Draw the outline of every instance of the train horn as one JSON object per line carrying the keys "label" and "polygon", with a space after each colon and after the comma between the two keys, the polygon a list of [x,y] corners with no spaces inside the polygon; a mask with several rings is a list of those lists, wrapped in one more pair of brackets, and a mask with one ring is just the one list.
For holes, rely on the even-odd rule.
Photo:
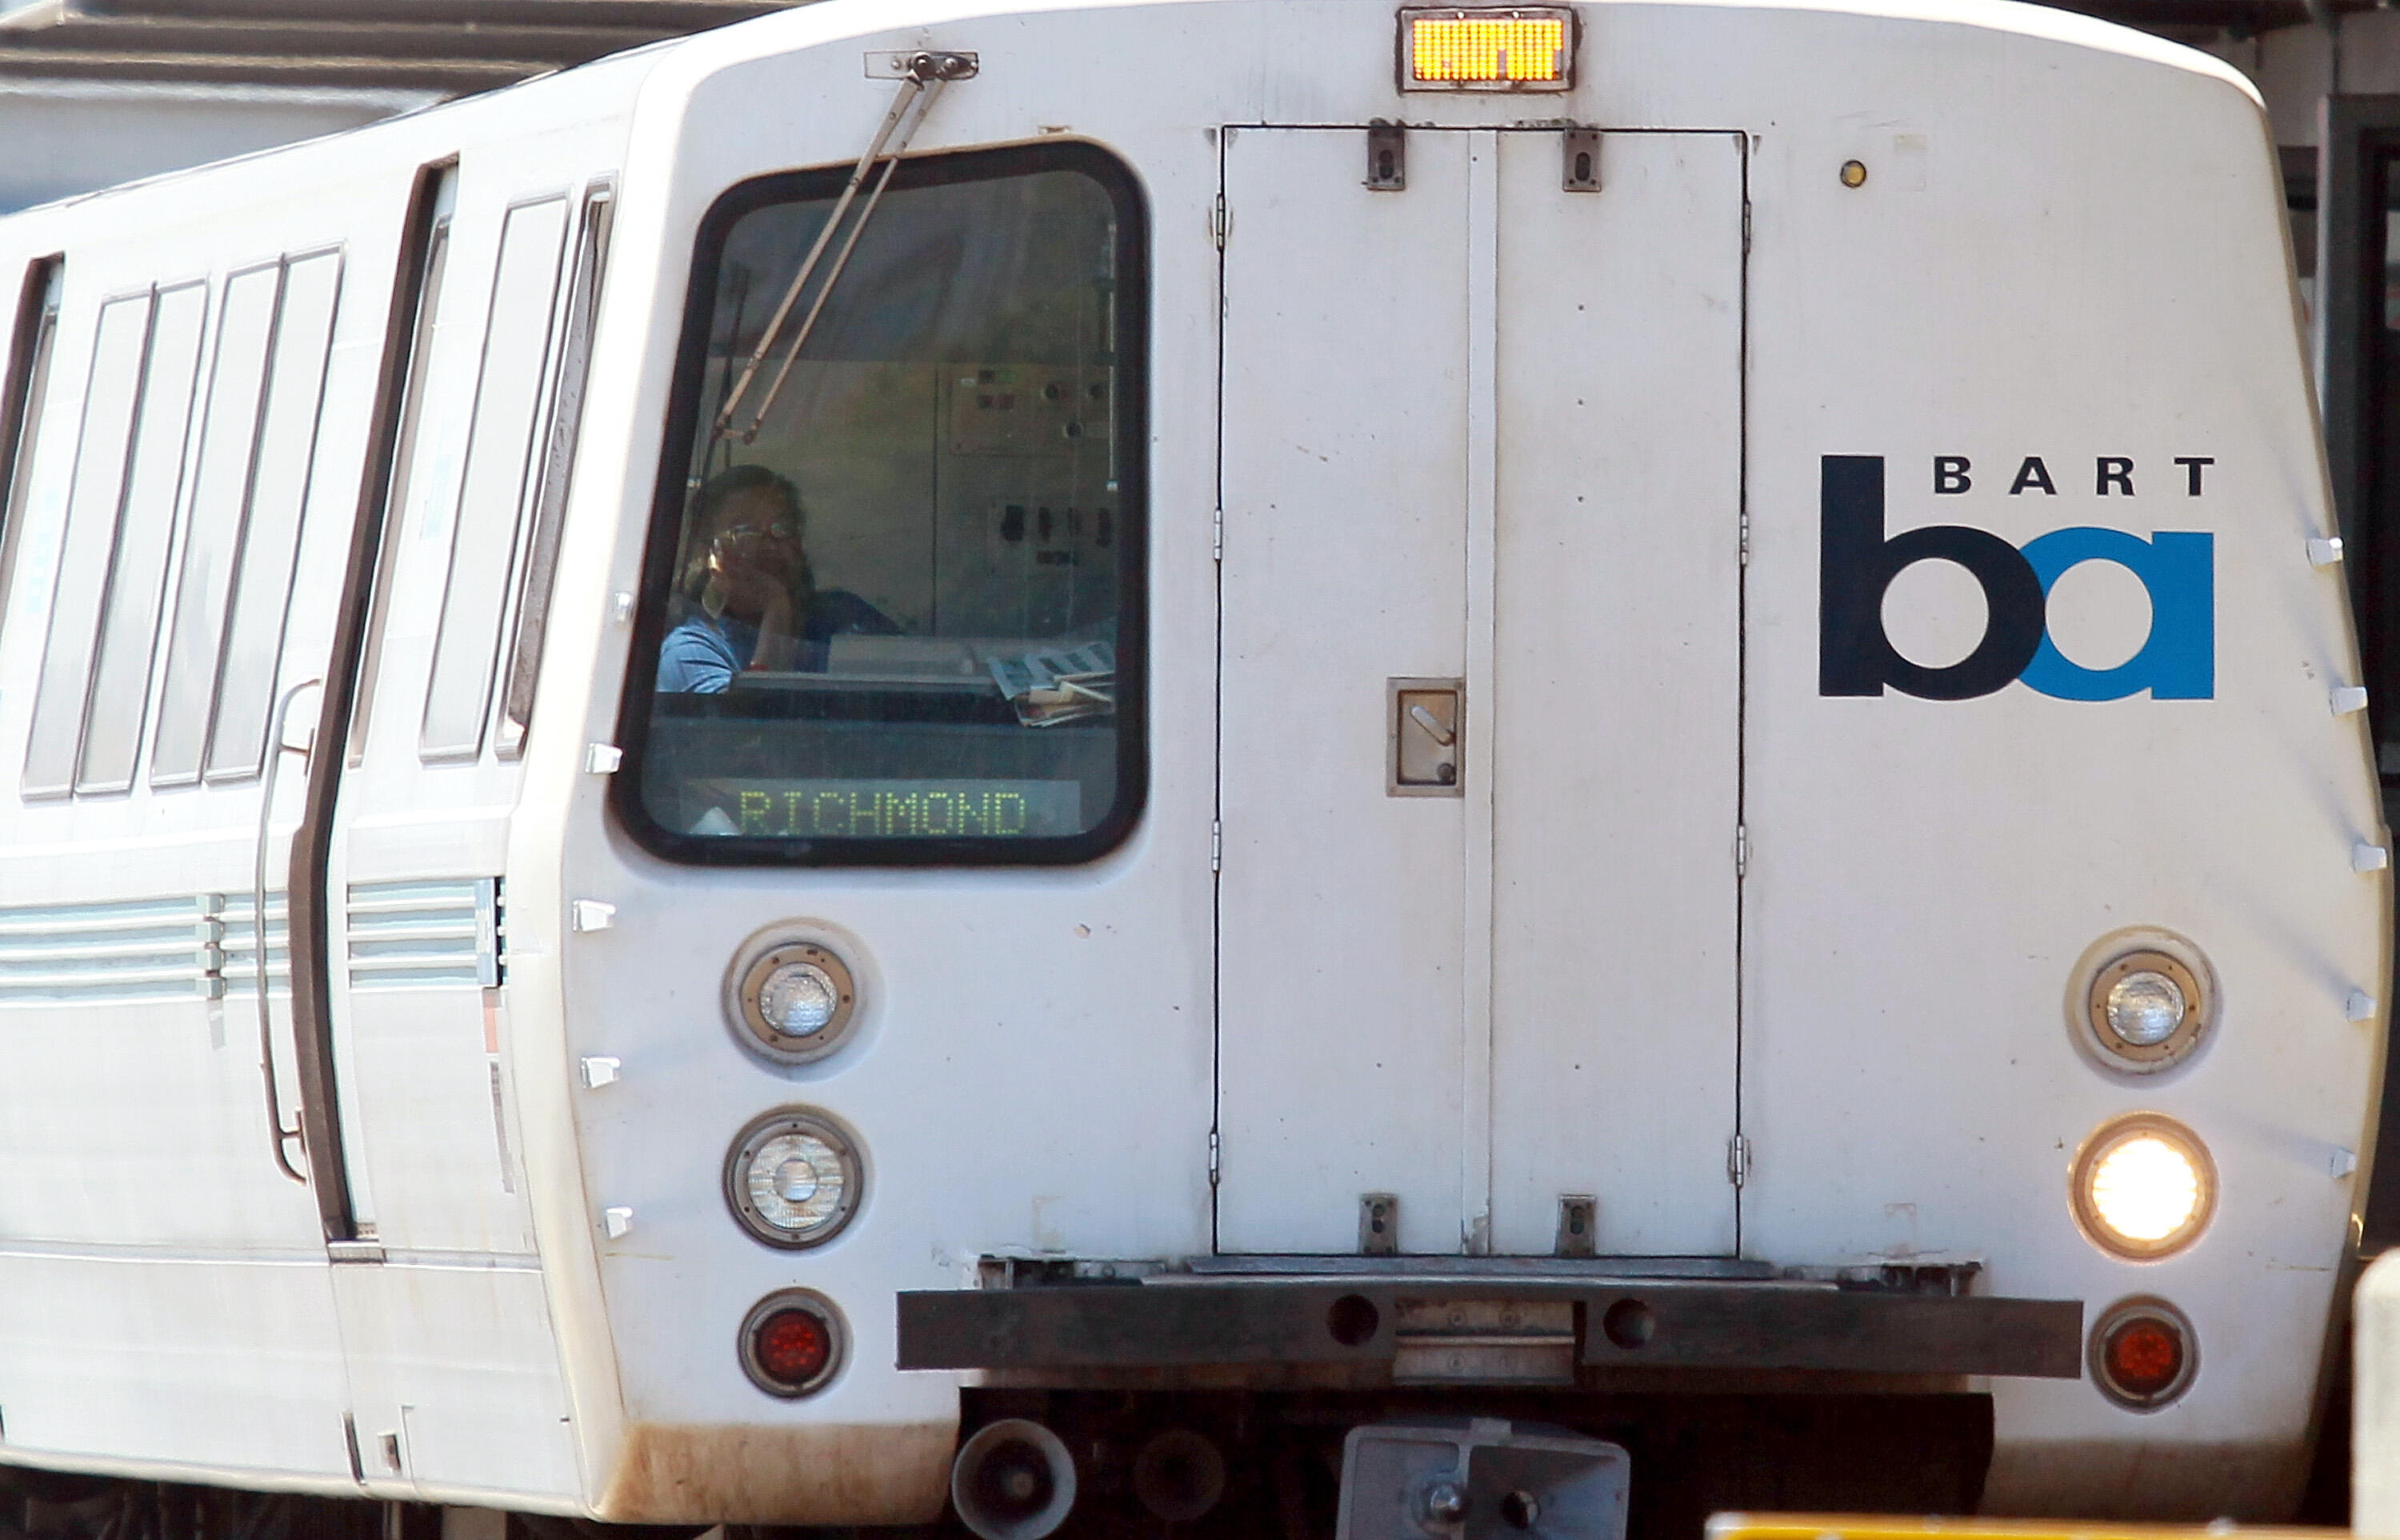
{"label": "train horn", "polygon": [[1207,1514],[1223,1495],[1228,1472],[1224,1456],[1211,1439],[1189,1429],[1175,1429],[1158,1433],[1142,1447],[1134,1463],[1132,1479],[1136,1497],[1152,1517],[1168,1523],[1191,1522]]}
{"label": "train horn", "polygon": [[961,1520],[981,1540],[1040,1540],[1055,1532],[1068,1517],[1078,1492],[1074,1464],[1064,1443],[1047,1427],[1027,1419],[1006,1419],[983,1426],[961,1446],[954,1461],[950,1485],[952,1503]]}

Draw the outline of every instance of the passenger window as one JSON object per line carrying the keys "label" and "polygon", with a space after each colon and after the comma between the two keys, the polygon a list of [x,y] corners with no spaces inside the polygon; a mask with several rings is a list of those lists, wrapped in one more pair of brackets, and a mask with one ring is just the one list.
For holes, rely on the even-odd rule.
{"label": "passenger window", "polygon": [[144,718],[175,512],[178,507],[209,293],[205,282],[162,290],[157,296],[134,440],[111,559],[76,790],[80,793],[112,793],[130,787]]}
{"label": "passenger window", "polygon": [[566,298],[558,374],[545,448],[537,476],[531,535],[527,547],[517,629],[504,689],[498,751],[506,758],[520,754],[530,719],[577,441],[614,201],[613,189],[604,183],[587,192]]}
{"label": "passenger window", "polygon": [[386,481],[381,489],[381,532],[369,614],[356,681],[346,762],[353,769],[363,762],[374,707],[379,692],[384,642],[402,539],[422,457],[430,459],[436,445],[419,440],[418,433],[445,272],[457,173],[454,164],[428,172],[434,182],[418,215],[429,221],[414,277],[413,328]]}
{"label": "passenger window", "polygon": [[5,611],[41,423],[62,290],[63,263],[56,257],[32,264],[25,275],[10,351],[6,396],[0,399],[0,613]]}
{"label": "passenger window", "polygon": [[286,261],[246,511],[233,558],[234,590],[225,633],[205,776],[212,782],[248,778],[260,772],[276,689],[343,268],[341,252],[331,251]]}
{"label": "passenger window", "polygon": [[1140,799],[1143,235],[1136,192],[1118,162],[1090,147],[1063,145],[903,161],[872,211],[854,200],[813,270],[807,264],[839,199],[844,170],[767,178],[734,189],[703,221],[621,734],[632,763],[617,787],[619,813],[647,845],[677,859],[830,862],[1085,860],[1121,837]]}
{"label": "passenger window", "polygon": [[248,498],[281,270],[279,263],[231,275],[226,283],[218,319],[218,340],[208,388],[199,455],[195,476],[151,769],[154,786],[191,783],[199,776],[237,552]]}
{"label": "passenger window", "polygon": [[452,542],[451,557],[420,742],[420,753],[426,760],[471,760],[481,753],[510,582],[525,501],[549,353],[568,209],[564,198],[553,198],[511,209],[504,224]]}
{"label": "passenger window", "polygon": [[64,796],[73,789],[93,654],[98,637],[97,618],[126,478],[154,295],[147,292],[105,303],[100,309],[73,481],[61,546],[22,784],[27,798]]}

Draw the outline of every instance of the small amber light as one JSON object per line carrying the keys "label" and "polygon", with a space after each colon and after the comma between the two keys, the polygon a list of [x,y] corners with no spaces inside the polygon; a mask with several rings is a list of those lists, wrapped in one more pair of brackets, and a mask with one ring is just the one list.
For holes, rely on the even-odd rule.
{"label": "small amber light", "polygon": [[1401,11],[1402,86],[1411,89],[1564,90],[1572,84],[1574,22],[1570,12],[1560,7],[1514,7]]}
{"label": "small amber light", "polygon": [[1863,185],[1867,180],[1868,174],[1867,169],[1863,162],[1854,159],[1844,162],[1840,170],[1840,181],[1845,187],[1855,189]]}

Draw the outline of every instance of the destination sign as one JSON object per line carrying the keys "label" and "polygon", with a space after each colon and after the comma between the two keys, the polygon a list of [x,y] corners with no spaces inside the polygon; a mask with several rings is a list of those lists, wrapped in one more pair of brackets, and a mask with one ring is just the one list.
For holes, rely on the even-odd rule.
{"label": "destination sign", "polygon": [[1082,833],[1081,784],[1074,781],[948,781],[873,779],[753,780],[706,781],[691,788],[714,803],[723,821],[709,817],[707,833],[773,838],[904,838],[1068,837]]}

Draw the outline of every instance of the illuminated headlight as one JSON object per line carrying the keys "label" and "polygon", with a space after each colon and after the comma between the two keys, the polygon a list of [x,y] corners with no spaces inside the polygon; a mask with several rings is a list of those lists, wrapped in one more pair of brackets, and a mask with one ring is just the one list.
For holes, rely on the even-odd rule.
{"label": "illuminated headlight", "polygon": [[2071,1195],[2076,1218],[2088,1237],[2104,1249],[2127,1260],[2152,1261],[2183,1249],[2207,1226],[2215,1207],[2216,1179],[2212,1160],[2198,1137],[2172,1120],[2155,1114],[2138,1113],[2111,1122],[2087,1139],[2073,1164]]}
{"label": "illuminated headlight", "polygon": [[725,1193],[736,1218],[757,1237],[773,1247],[802,1248],[823,1244],[840,1231],[855,1210],[863,1180],[852,1139],[822,1114],[785,1108],[754,1121],[734,1142],[725,1170]]}
{"label": "illuminated headlight", "polygon": [[2075,1015],[2080,1036],[2100,1065],[2118,1073],[2147,1076],[2176,1066],[2202,1046],[2216,1012],[2207,968],[2197,948],[2157,934],[2157,944],[2118,951],[2093,969],[2080,984]]}
{"label": "illuminated headlight", "polygon": [[757,936],[738,953],[729,977],[727,1006],[746,1045],[781,1063],[798,1065],[825,1057],[848,1041],[858,1001],[852,972],[838,955],[825,947],[784,934]]}

